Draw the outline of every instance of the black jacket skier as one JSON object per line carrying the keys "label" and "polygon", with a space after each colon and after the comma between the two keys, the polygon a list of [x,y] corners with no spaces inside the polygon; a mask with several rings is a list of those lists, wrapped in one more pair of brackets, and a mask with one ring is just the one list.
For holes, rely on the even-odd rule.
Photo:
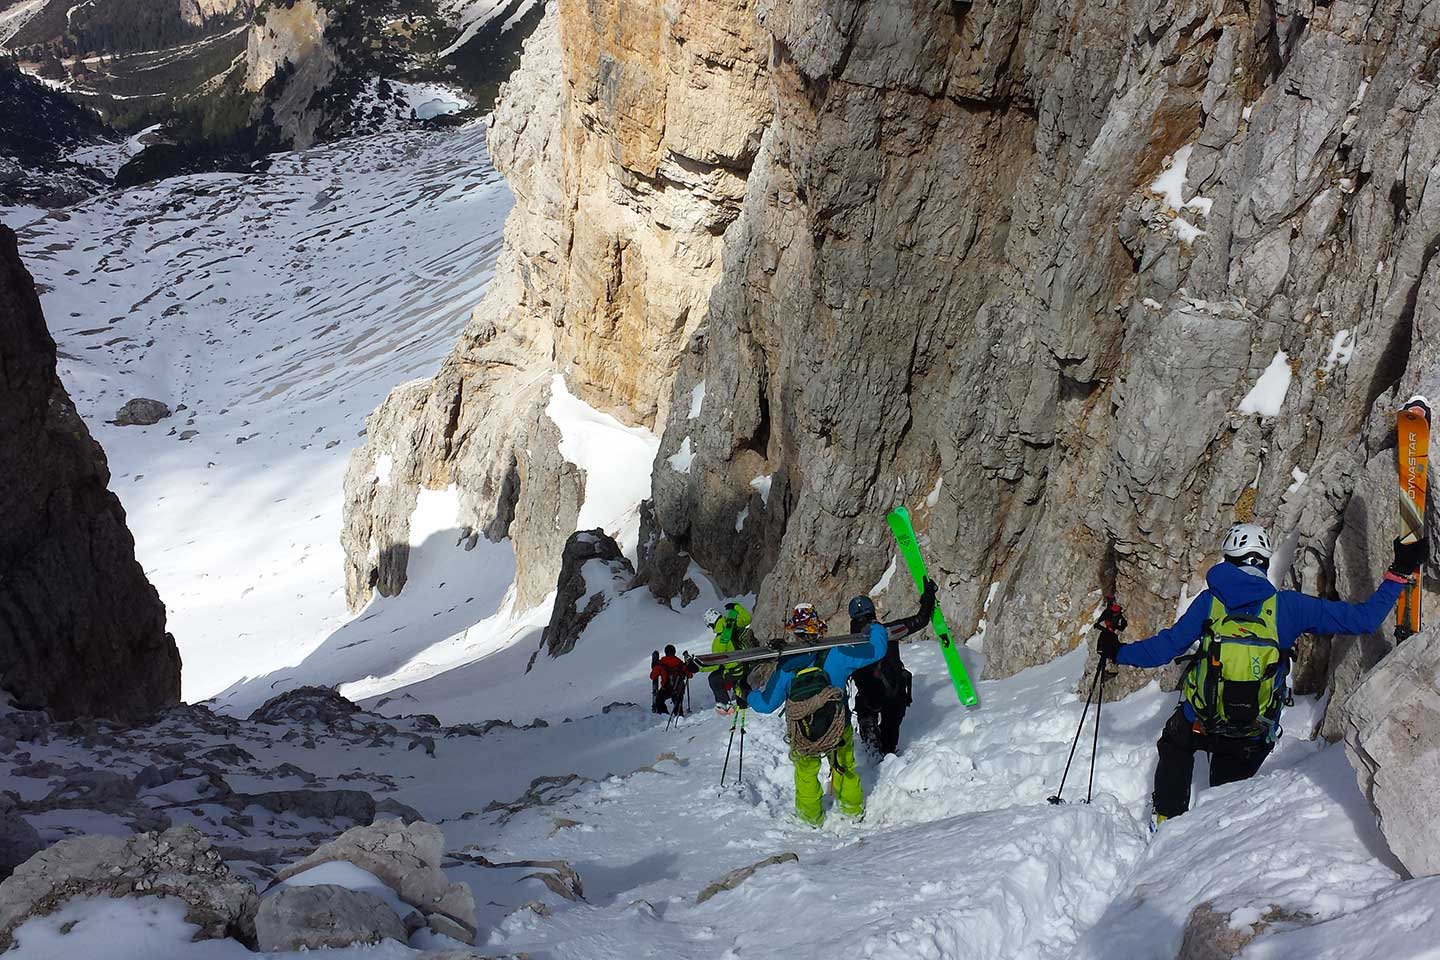
{"label": "black jacket skier", "polygon": [[[912,676],[901,661],[899,640],[891,638],[888,642],[886,653],[878,662],[853,672],[852,676],[857,688],[855,707],[860,738],[869,748],[882,755],[897,753],[900,726],[911,700]],[[876,611],[872,600],[867,596],[857,596],[851,600],[849,607],[851,621],[850,632],[859,633],[876,620]]]}

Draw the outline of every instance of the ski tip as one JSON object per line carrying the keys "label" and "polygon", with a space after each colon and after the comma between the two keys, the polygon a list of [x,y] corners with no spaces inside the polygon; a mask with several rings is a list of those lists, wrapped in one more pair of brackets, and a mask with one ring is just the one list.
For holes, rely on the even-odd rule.
{"label": "ski tip", "polygon": [[1429,399],[1423,395],[1418,394],[1413,396],[1402,405],[1401,409],[1402,411],[1417,407],[1421,409],[1428,420],[1433,409],[1433,405]]}

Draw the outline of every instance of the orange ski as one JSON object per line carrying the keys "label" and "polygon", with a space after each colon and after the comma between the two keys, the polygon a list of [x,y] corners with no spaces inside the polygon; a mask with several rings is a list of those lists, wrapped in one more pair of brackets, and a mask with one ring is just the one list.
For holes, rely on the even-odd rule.
{"label": "orange ski", "polygon": [[[1399,488],[1400,538],[1402,542],[1411,543],[1425,536],[1425,504],[1427,484],[1428,445],[1431,410],[1424,398],[1417,397],[1410,400],[1397,414],[1397,443]],[[1404,590],[1397,606],[1395,637],[1397,644],[1418,632],[1421,626],[1421,575],[1418,571]]]}

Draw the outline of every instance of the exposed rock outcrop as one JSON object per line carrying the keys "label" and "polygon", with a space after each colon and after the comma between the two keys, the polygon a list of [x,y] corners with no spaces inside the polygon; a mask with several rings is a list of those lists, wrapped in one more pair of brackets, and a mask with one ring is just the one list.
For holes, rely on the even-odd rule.
{"label": "exposed rock outcrop", "polygon": [[1404,642],[1365,677],[1343,708],[1345,745],[1360,786],[1371,804],[1390,849],[1414,877],[1440,874],[1440,800],[1435,784],[1440,783],[1440,629],[1430,628]]}
{"label": "exposed rock outcrop", "polygon": [[[709,302],[699,356],[682,359],[654,478],[655,508],[665,531],[732,590],[762,587],[756,620],[763,631],[801,591],[826,611],[879,578],[891,556],[882,516],[893,502],[936,503],[916,513],[952,621],[962,636],[985,612],[987,668],[1004,674],[1066,650],[1112,583],[1127,603],[1136,632],[1169,624],[1182,587],[1193,594],[1237,508],[1248,506],[1278,531],[1299,530],[1296,583],[1313,592],[1363,598],[1379,579],[1395,481],[1388,409],[1437,380],[1429,246],[1436,231],[1424,174],[1440,145],[1431,83],[1420,78],[1440,14],[1398,2],[1238,6],[1217,0],[1141,5],[1125,20],[1103,3],[826,4],[772,0],[760,17],[775,46],[769,76],[776,116],[750,175],[742,215],[727,234],[726,269]],[[1241,414],[1240,402],[1278,354],[1292,376],[1281,416]],[[704,382],[704,412],[692,421],[682,401]],[[685,474],[664,462],[688,441],[694,454]],[[1389,491],[1374,500],[1359,482],[1372,475]],[[771,477],[768,501],[756,497],[755,477]],[[1333,555],[1341,535],[1356,549],[1342,561]]]}
{"label": "exposed rock outcrop", "polygon": [[266,96],[256,100],[252,121],[259,121],[261,111],[279,136],[279,141],[296,149],[303,149],[314,144],[325,113],[313,103],[336,77],[340,67],[340,59],[335,48],[325,37],[331,19],[328,9],[316,0],[294,0],[288,4],[273,3],[264,7],[259,20],[251,29],[247,41],[244,89],[252,93],[266,92]]}
{"label": "exposed rock outcrop", "polygon": [[0,951],[9,948],[14,929],[31,917],[49,915],[71,899],[90,896],[115,897],[132,895],[174,897],[186,904],[186,921],[198,926],[197,938],[235,937],[248,944],[254,944],[254,916],[259,902],[252,884],[233,875],[206,837],[189,826],[129,837],[87,836],[57,843],[28,860],[0,885]]}
{"label": "exposed rock outcrop", "polygon": [[[1383,569],[1395,484],[1389,412],[1400,398],[1439,386],[1432,240],[1440,226],[1427,173],[1440,148],[1429,63],[1440,12],[1396,1],[1239,5],[1221,0],[1143,4],[1122,15],[1105,3],[818,3],[802,0],[715,3],[564,0],[550,11],[491,128],[493,153],[517,194],[500,275],[442,373],[412,397],[411,422],[425,425],[423,467],[402,482],[430,487],[455,481],[476,509],[498,502],[517,432],[486,424],[514,414],[493,385],[503,343],[511,388],[554,364],[590,403],[665,429],[653,476],[654,514],[676,553],[689,553],[730,592],[760,591],[756,625],[764,633],[801,593],[828,613],[877,581],[893,555],[882,515],[897,500],[911,506],[957,633],[987,620],[987,668],[1005,674],[1070,649],[1107,588],[1124,598],[1136,633],[1169,624],[1182,591],[1193,596],[1228,524],[1250,514],[1299,538],[1291,584],[1321,595],[1364,598]],[[1342,696],[1385,646],[1376,638],[1307,644],[1296,674],[1308,686],[1334,681]],[[1240,409],[1264,371],[1289,378],[1280,408]],[[395,528],[397,519],[356,500],[351,528]],[[346,541],[351,565],[364,570],[369,538]],[[477,530],[497,512],[474,509]]]}
{"label": "exposed rock outcrop", "polygon": [[[374,587],[387,596],[403,587],[404,536],[416,489],[459,485],[464,524],[495,539],[508,531],[517,547],[521,604],[538,602],[559,573],[562,549],[578,512],[580,475],[552,450],[560,438],[543,412],[553,371],[565,369],[570,389],[592,405],[648,425],[663,420],[675,354],[685,347],[721,269],[722,235],[738,214],[745,176],[770,113],[770,98],[760,81],[768,52],[751,2],[655,4],[618,0],[589,4],[553,2],[527,45],[521,68],[504,88],[490,126],[490,153],[517,196],[494,280],[455,349],[434,379],[398,389],[371,418],[366,446],[356,452],[347,475],[346,550],[350,601],[358,605]],[[392,489],[367,489],[378,457],[393,456]]]}
{"label": "exposed rock outcrop", "polygon": [[1294,912],[1272,907],[1259,914],[1253,922],[1244,924],[1233,924],[1231,912],[1217,910],[1213,903],[1207,902],[1194,907],[1187,919],[1182,942],[1176,960],[1229,960],[1240,955],[1247,945],[1277,923],[1292,924],[1309,922],[1314,919]]}
{"label": "exposed rock outcrop", "polygon": [[[326,862],[347,861],[371,873],[393,889],[404,902],[414,906],[428,917],[436,913],[458,925],[462,941],[474,943],[476,924],[474,900],[469,887],[460,883],[450,883],[440,868],[444,842],[443,832],[435,825],[422,822],[409,825],[394,819],[354,828],[321,847],[308,857],[282,871],[277,878],[283,880]],[[452,925],[440,923],[451,936]]]}
{"label": "exposed rock outcrop", "polygon": [[328,884],[281,889],[263,899],[255,918],[258,947],[261,951],[277,951],[310,950],[359,944],[375,944],[386,938],[405,943],[409,940],[403,923],[384,899],[374,893]]}
{"label": "exposed rock outcrop", "polygon": [[196,27],[203,27],[212,20],[221,19],[232,19],[248,15],[254,9],[254,0],[180,0],[179,6],[181,19],[186,23]]}
{"label": "exposed rock outcrop", "polygon": [[610,597],[627,586],[634,577],[635,571],[613,538],[600,529],[572,533],[565,546],[551,620],[542,633],[541,648],[552,658],[569,653],[589,623],[608,606]]}
{"label": "exposed rock outcrop", "polygon": [[19,259],[14,232],[0,226],[0,435],[6,439],[0,450],[0,538],[0,683],[23,708],[45,708],[56,716],[99,715],[132,718],[144,716],[180,700],[180,658],[173,639],[165,630],[165,608],[134,556],[134,544],[120,503],[108,489],[109,471],[103,451],[91,437],[56,374],[56,347],[48,332],[32,280]]}
{"label": "exposed rock outcrop", "polygon": [[135,398],[125,403],[117,412],[113,422],[120,426],[143,426],[152,425],[172,415],[170,408],[161,401],[145,398]]}

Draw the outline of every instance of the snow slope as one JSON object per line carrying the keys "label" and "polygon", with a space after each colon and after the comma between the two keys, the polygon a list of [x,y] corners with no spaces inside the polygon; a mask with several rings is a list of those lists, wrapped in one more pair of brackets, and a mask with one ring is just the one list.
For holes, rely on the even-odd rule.
{"label": "snow slope", "polygon": [[[435,372],[490,278],[511,194],[488,162],[481,125],[457,131],[382,135],[276,158],[267,175],[201,175],[103,197],[30,224],[20,231],[22,257],[40,285],[46,315],[60,349],[62,378],[110,460],[113,486],[126,509],[140,559],[165,601],[184,662],[184,697],[208,697],[244,676],[262,675],[305,654],[346,622],[339,537],[343,468],[371,410],[397,382]],[[108,423],[125,400],[147,396],[184,410],[152,427],[117,427]]]}

